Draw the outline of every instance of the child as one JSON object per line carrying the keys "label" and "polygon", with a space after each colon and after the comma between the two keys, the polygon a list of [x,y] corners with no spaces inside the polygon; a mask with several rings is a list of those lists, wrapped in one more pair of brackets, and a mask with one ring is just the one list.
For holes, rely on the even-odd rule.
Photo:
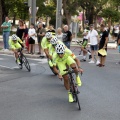
{"label": "child", "polygon": [[32,54],[36,53],[35,52],[35,45],[36,33],[34,28],[34,24],[32,23],[31,22],[30,28],[28,32],[29,42],[29,52],[27,53]]}

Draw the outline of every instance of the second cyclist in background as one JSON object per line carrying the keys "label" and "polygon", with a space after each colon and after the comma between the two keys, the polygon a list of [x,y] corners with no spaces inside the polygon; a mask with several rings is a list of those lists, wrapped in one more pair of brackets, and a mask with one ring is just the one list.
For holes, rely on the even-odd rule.
{"label": "second cyclist in background", "polygon": [[89,56],[89,60],[91,57],[91,55],[90,50],[89,52],[86,48],[88,44],[88,30],[86,28],[83,33],[83,40],[82,44],[81,51],[83,51],[83,59],[80,60],[81,62],[85,62],[86,60],[87,53]]}
{"label": "second cyclist in background", "polygon": [[22,47],[26,47],[25,46],[21,39],[19,37],[18,38],[16,34],[13,34],[9,40],[10,50],[12,50],[13,51],[15,55],[16,61],[19,65],[21,64],[19,59],[18,56],[18,50],[22,48]]}

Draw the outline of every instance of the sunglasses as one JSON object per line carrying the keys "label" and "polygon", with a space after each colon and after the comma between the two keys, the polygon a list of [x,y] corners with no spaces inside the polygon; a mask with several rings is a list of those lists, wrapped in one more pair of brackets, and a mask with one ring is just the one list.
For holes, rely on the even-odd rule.
{"label": "sunglasses", "polygon": [[65,53],[56,53],[59,55],[63,55]]}
{"label": "sunglasses", "polygon": [[51,38],[47,38],[47,40],[51,40]]}
{"label": "sunglasses", "polygon": [[58,44],[52,44],[52,46],[56,46]]}
{"label": "sunglasses", "polygon": [[17,42],[17,40],[12,40],[15,42]]}

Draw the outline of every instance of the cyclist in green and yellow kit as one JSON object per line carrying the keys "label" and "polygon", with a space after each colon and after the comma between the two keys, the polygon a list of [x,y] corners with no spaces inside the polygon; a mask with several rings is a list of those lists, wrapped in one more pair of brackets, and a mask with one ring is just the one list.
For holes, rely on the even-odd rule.
{"label": "cyclist in green and yellow kit", "polygon": [[[64,48],[66,47],[62,44],[57,44],[55,48],[56,48],[56,53],[54,53],[52,60],[53,58],[53,64],[54,70],[57,74],[60,79],[62,79],[63,77],[64,81],[64,85],[66,89],[67,91],[68,89],[68,92],[69,102],[73,102],[74,101],[73,98],[72,93],[70,91],[70,87],[69,78],[66,71],[64,71],[65,69],[69,67],[73,69],[75,71],[76,75],[76,82],[79,87],[80,85],[81,87],[82,83],[78,74],[79,72],[83,72],[83,71],[80,67],[80,62],[72,52],[72,51],[67,48]],[[56,69],[56,65],[57,66],[59,70]]]}
{"label": "cyclist in green and yellow kit", "polygon": [[22,48],[22,47],[26,47],[25,46],[21,39],[19,37],[18,38],[16,34],[13,34],[9,40],[10,51],[11,50],[14,52],[16,60],[18,64],[21,64],[18,57],[18,50]]}

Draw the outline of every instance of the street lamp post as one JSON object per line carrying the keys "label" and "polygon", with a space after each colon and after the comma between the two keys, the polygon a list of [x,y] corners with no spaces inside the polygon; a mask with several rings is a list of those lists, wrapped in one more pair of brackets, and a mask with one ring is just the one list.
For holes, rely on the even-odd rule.
{"label": "street lamp post", "polygon": [[57,0],[57,4],[56,13],[56,30],[59,26],[60,28],[62,24],[62,13],[61,15],[62,7],[62,0]]}
{"label": "street lamp post", "polygon": [[31,23],[34,23],[35,25],[36,13],[36,0],[32,0],[31,11]]}
{"label": "street lamp post", "polygon": [[34,23],[35,25],[36,15],[36,11],[37,13],[36,6],[36,0],[28,0],[28,4],[31,9],[30,12],[30,16],[31,14],[30,19],[30,23]]}

